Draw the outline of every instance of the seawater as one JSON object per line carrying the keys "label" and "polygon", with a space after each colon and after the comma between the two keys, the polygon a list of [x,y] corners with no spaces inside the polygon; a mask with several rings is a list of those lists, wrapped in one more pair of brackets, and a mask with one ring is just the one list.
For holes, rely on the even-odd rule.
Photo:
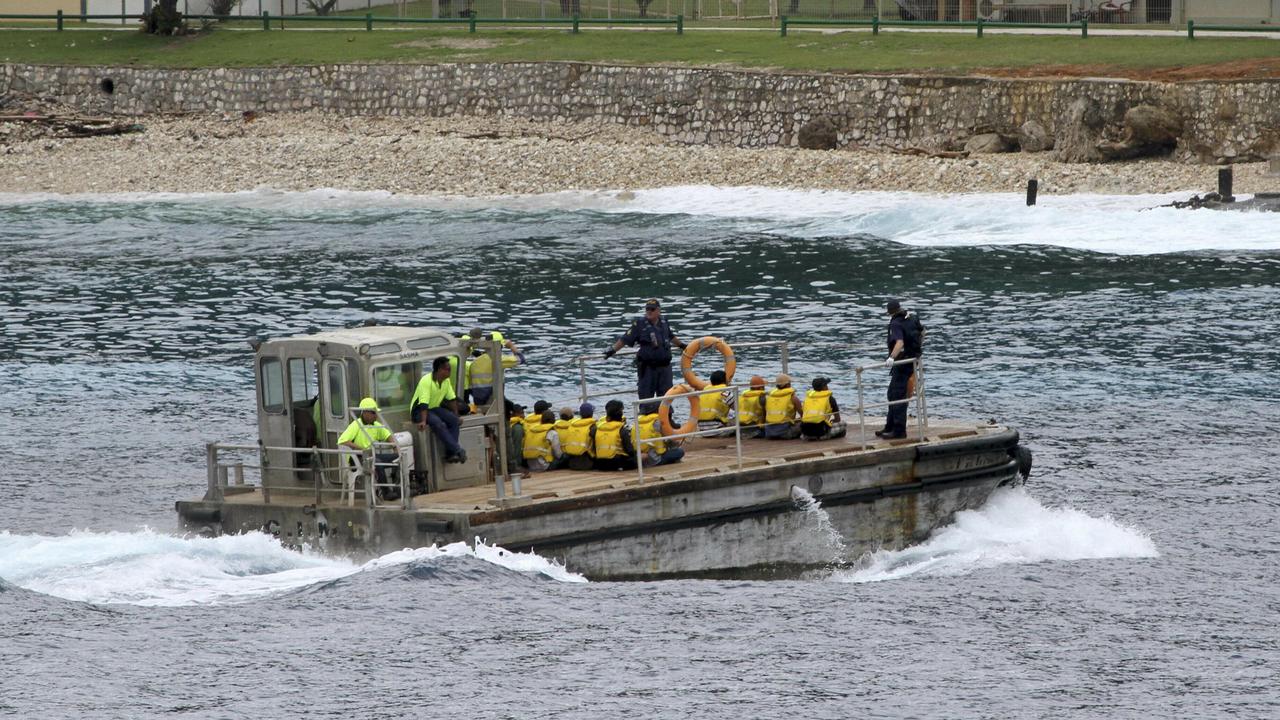
{"label": "seawater", "polygon": [[[1280,349],[1280,217],[1157,208],[1177,196],[1051,196],[1029,210],[1016,195],[943,196],[690,187],[622,194],[601,192],[494,198],[411,197],[380,193],[254,191],[228,195],[0,196],[0,393],[0,715],[19,717],[682,717],[1264,718],[1280,716],[1280,546],[1275,531]],[[680,335],[792,341],[792,375],[828,375],[842,404],[854,405],[852,366],[883,357],[883,299],[900,295],[928,326],[930,413],[936,417],[992,418],[1017,426],[1036,458],[1029,485],[999,493],[916,547],[835,561],[830,571],[790,582],[589,583],[553,559],[482,544],[406,550],[362,564],[283,548],[265,534],[205,539],[175,535],[174,500],[203,492],[203,442],[254,440],[250,340],[364,321],[501,329],[529,350],[530,363],[511,375],[516,398],[569,403],[576,394],[573,355],[602,352],[648,296],[659,296]],[[593,385],[626,387],[631,368],[621,359],[589,365]],[[740,352],[741,373],[776,374],[776,355]],[[821,534],[821,508],[797,505]]]}

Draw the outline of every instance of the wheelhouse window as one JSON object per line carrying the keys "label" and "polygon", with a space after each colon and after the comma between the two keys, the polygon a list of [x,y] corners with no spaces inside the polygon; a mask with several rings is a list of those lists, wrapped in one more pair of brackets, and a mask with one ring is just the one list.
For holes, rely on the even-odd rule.
{"label": "wheelhouse window", "polygon": [[279,414],[285,412],[284,385],[283,370],[281,362],[276,358],[263,358],[260,363],[260,388],[262,409],[266,412]]}
{"label": "wheelhouse window", "polygon": [[316,364],[314,360],[306,358],[290,358],[289,363],[289,372],[291,395],[291,401],[296,406],[310,406],[318,397],[318,381]]}
{"label": "wheelhouse window", "polygon": [[329,405],[329,416],[336,418],[346,418],[343,370],[342,365],[334,363],[327,366],[326,381],[328,389]]}
{"label": "wheelhouse window", "polygon": [[403,409],[407,407],[414,388],[414,362],[397,364],[374,367],[372,382],[373,396],[379,406],[385,409]]}

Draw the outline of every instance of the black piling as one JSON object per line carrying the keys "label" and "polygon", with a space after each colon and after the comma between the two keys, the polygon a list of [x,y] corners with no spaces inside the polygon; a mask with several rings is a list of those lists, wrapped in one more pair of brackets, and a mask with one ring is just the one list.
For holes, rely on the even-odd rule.
{"label": "black piling", "polygon": [[1026,206],[1032,206],[1036,205],[1038,192],[1038,179],[1030,179],[1027,184],[1026,197]]}
{"label": "black piling", "polygon": [[1218,170],[1218,194],[1222,202],[1234,202],[1233,189],[1233,169],[1231,165]]}

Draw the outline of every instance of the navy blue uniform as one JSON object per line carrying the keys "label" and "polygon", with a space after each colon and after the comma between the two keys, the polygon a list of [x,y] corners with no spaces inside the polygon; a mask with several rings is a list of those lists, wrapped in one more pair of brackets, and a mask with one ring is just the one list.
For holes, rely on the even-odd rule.
{"label": "navy blue uniform", "polygon": [[[665,319],[661,317],[655,322],[643,316],[636,319],[620,340],[628,347],[639,345],[635,360],[638,374],[637,393],[640,398],[661,397],[673,386],[673,377],[671,368],[674,333]],[[651,408],[642,412],[653,412]]]}
{"label": "navy blue uniform", "polygon": [[[920,357],[920,343],[918,319],[904,311],[891,317],[888,328],[887,345],[890,354],[898,341],[903,341],[903,349],[896,360]],[[914,372],[914,363],[905,363],[891,367],[891,378],[886,398],[891,402],[907,399],[910,380]],[[884,431],[894,436],[906,435],[907,402],[889,406]]]}

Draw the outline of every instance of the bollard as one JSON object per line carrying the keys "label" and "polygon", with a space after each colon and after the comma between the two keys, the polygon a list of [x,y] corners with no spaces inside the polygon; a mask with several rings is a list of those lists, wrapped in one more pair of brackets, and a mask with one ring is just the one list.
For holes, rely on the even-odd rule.
{"label": "bollard", "polygon": [[269,12],[264,10],[261,14],[263,27],[263,31],[270,31],[269,18]]}
{"label": "bollard", "polygon": [[683,35],[683,14],[678,14],[676,19],[677,21],[676,29],[677,35]]}
{"label": "bollard", "polygon": [[366,27],[366,31],[372,32],[373,27],[373,17],[372,13],[366,13],[365,17]]}
{"label": "bollard", "polygon": [[787,16],[781,16],[780,21],[780,37],[787,37],[787,28],[788,20]]}
{"label": "bollard", "polygon": [[469,16],[469,34],[475,34],[477,25],[476,22],[476,16],[473,12],[473,14]]}
{"label": "bollard", "polygon": [[1189,40],[1194,40],[1194,20],[1188,19],[1187,24],[1187,32]]}
{"label": "bollard", "polygon": [[1088,39],[1088,21],[1087,17],[1081,17],[1081,35],[1082,39]]}
{"label": "bollard", "polygon": [[872,26],[873,36],[878,35],[879,31],[880,19],[878,15],[874,15],[872,21]]}
{"label": "bollard", "polygon": [[1038,180],[1033,178],[1028,181],[1026,192],[1026,204],[1028,207],[1036,205],[1038,192]]}
{"label": "bollard", "polygon": [[56,15],[56,31],[63,31],[63,11],[59,8]]}
{"label": "bollard", "polygon": [[977,36],[980,40],[983,36],[983,20],[980,16],[976,22],[977,32]]}
{"label": "bollard", "polygon": [[572,34],[579,34],[579,23],[580,17],[578,13],[574,13],[572,23]]}
{"label": "bollard", "polygon": [[1231,165],[1218,170],[1218,194],[1222,202],[1234,202],[1233,189],[1233,169]]}

